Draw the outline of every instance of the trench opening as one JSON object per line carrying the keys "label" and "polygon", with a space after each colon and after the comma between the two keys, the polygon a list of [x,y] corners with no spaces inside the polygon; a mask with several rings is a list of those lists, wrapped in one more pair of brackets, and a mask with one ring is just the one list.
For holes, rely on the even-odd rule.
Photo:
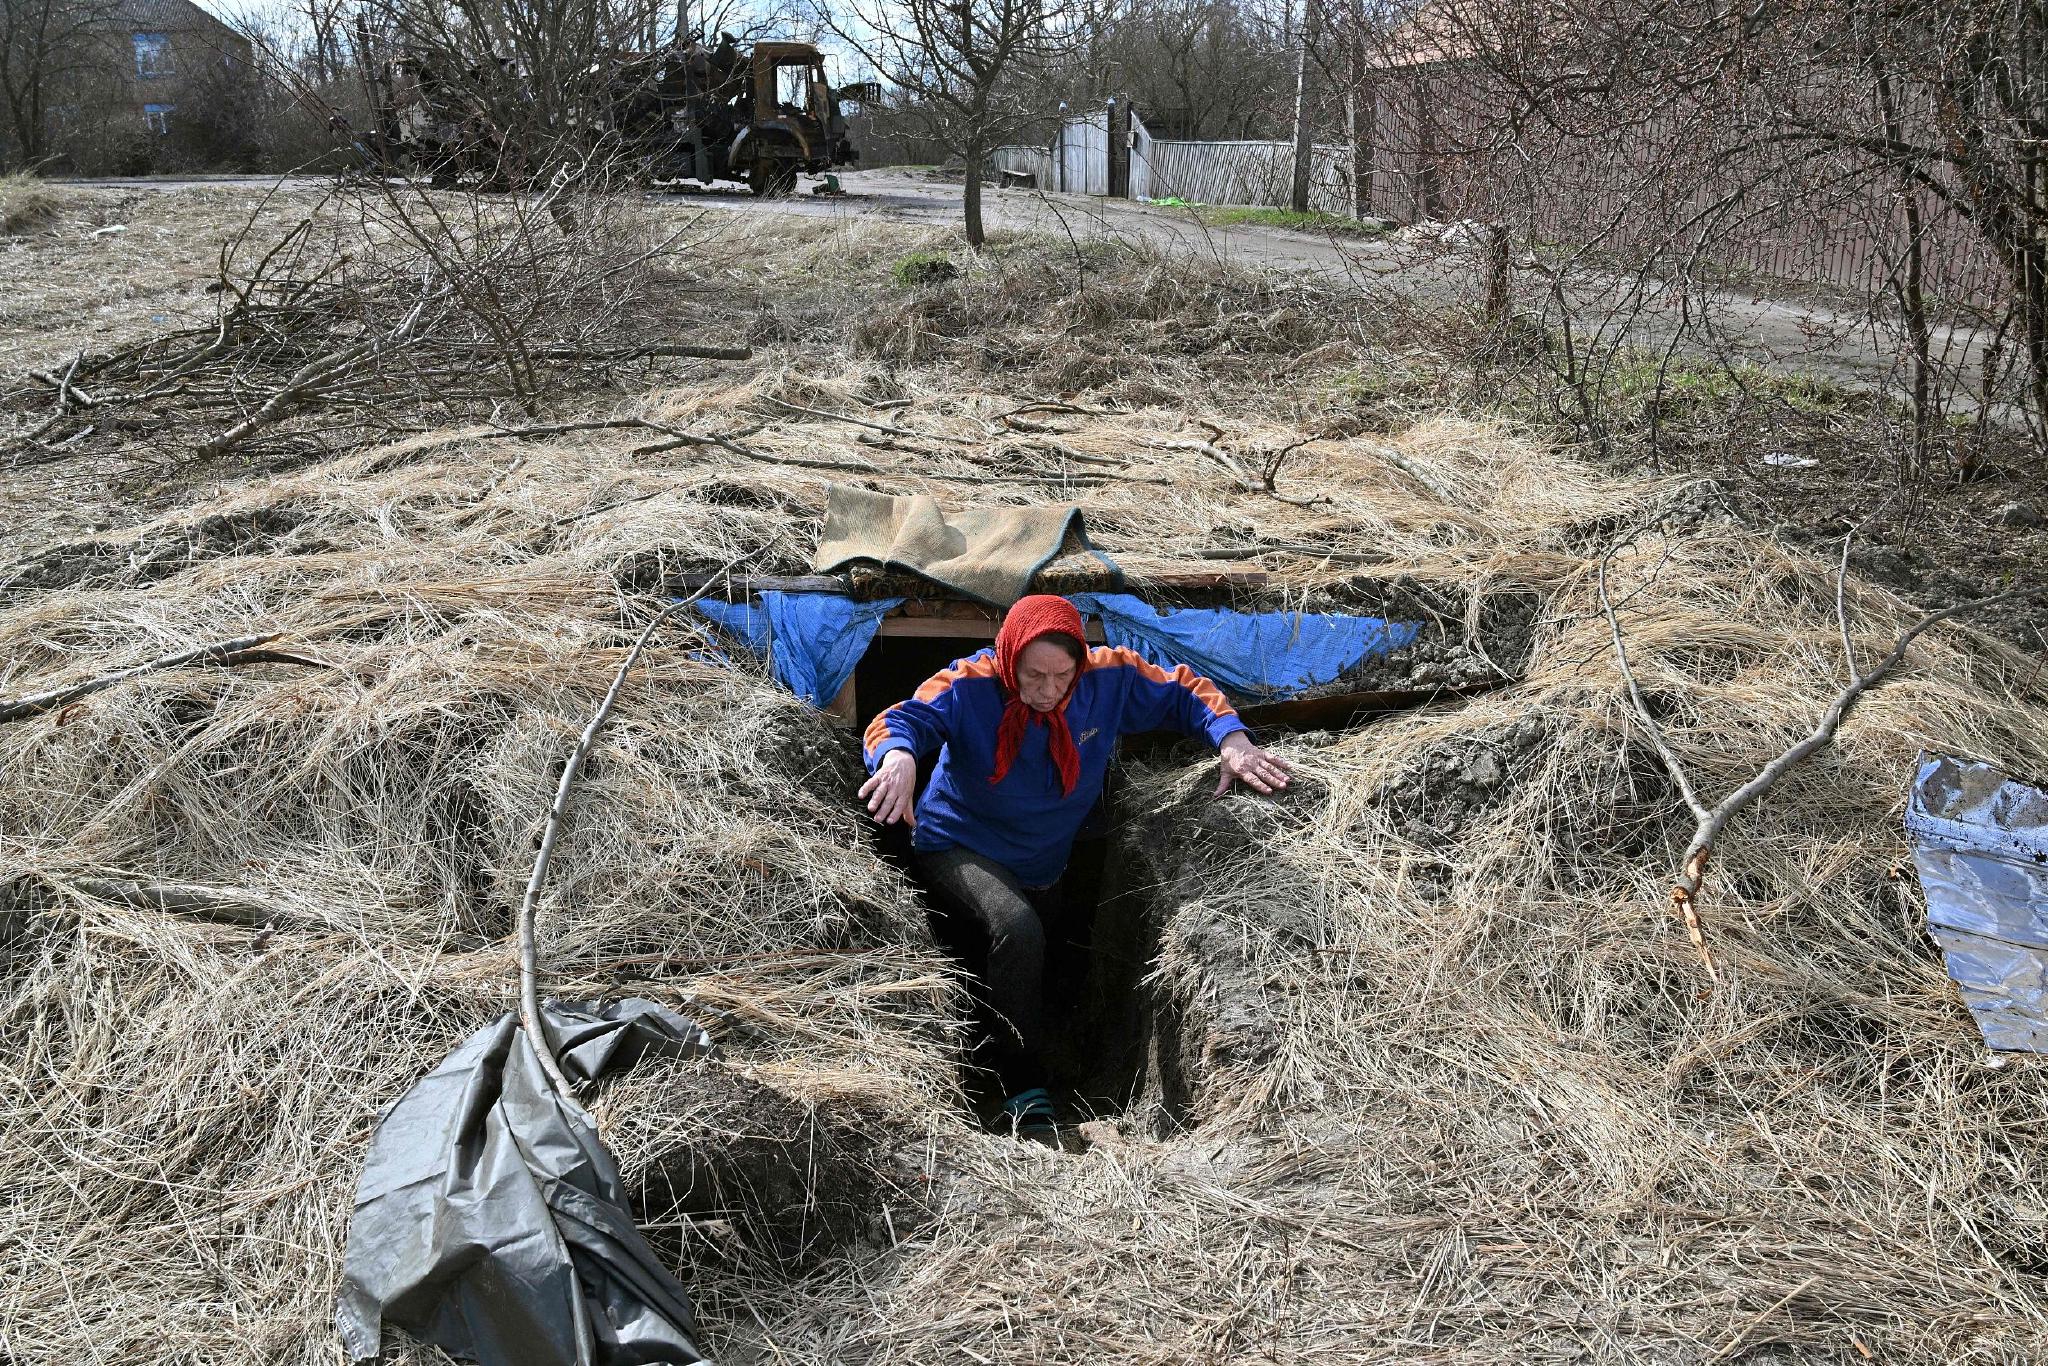
{"label": "trench opening", "polygon": [[[1146,982],[1158,952],[1163,913],[1149,894],[1147,862],[1134,846],[1114,764],[1101,800],[1083,825],[1056,893],[1040,906],[1046,941],[1044,989],[1047,1085],[1067,1122],[1134,1117],[1159,1137],[1181,1128],[1188,1112],[1189,1085],[1181,1073],[1177,1015],[1161,990]],[[1006,1096],[994,1066],[996,1033],[1004,1027],[981,989],[989,945],[974,917],[924,878],[913,858],[910,831],[894,824],[878,831],[883,856],[903,871],[920,892],[934,935],[961,968],[974,996],[974,1016],[963,1060],[963,1084],[978,1119],[992,1121]],[[875,715],[954,661],[989,645],[986,636],[881,636],[871,645],[857,667],[846,714],[860,734]],[[1135,736],[1125,743],[1125,754],[1157,746],[1158,740]],[[921,796],[932,768],[929,759],[919,765],[918,791]]]}
{"label": "trench opening", "polygon": [[[1069,1119],[1114,1118],[1164,1134],[1184,1126],[1205,1065],[1169,995],[1151,982],[1163,928],[1175,909],[1163,891],[1166,851],[1147,848],[1150,814],[1120,809],[1119,768],[1112,766],[1103,800],[1076,841],[1056,909],[1040,913],[1047,935],[1045,1064],[1056,1099]],[[1407,632],[1396,644],[1382,639],[1336,677],[1292,686],[1270,701],[1238,707],[1242,718],[1261,735],[1350,730],[1392,713],[1480,694],[1518,677],[1533,647],[1534,593],[1488,595],[1471,630],[1471,603],[1453,589],[1400,578],[1328,604]],[[876,623],[875,634],[835,695],[813,699],[827,715],[859,737],[879,711],[909,696],[944,667],[991,645],[1000,619],[996,610],[949,595],[932,596],[917,584],[870,581],[863,584],[863,599],[885,590],[906,595]],[[967,986],[985,993],[986,932],[921,877],[907,828],[879,828],[878,850],[918,887],[936,939],[955,956]],[[965,1087],[984,1119],[1000,1109],[1002,1086],[993,1069],[998,1022],[983,996],[964,1067]],[[722,586],[726,604],[752,603],[755,593],[832,593],[851,598],[849,581],[815,575],[790,579],[756,577]],[[1173,606],[1190,607],[1231,601],[1241,576],[1203,572],[1166,591]],[[773,656],[775,628],[737,619],[731,626],[756,655]],[[1180,739],[1130,736],[1120,746],[1123,758]],[[706,575],[664,577],[673,593],[702,591]],[[1103,625],[1089,621],[1089,642],[1103,641]],[[927,762],[918,773],[918,796],[931,776]],[[1243,646],[1252,655],[1274,647],[1267,642]]]}

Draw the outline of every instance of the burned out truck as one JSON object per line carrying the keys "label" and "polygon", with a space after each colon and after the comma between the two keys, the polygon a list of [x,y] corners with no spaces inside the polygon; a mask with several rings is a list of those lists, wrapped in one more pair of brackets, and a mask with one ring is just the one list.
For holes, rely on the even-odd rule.
{"label": "burned out truck", "polygon": [[818,173],[856,162],[858,154],[849,138],[842,103],[875,98],[872,84],[835,92],[826,79],[822,56],[814,45],[798,42],[763,42],[742,50],[727,33],[714,48],[695,42],[661,62],[649,79],[631,82],[616,123],[623,143],[642,160],[652,180],[743,181],[757,195],[788,193],[800,173]]}
{"label": "burned out truck", "polygon": [[[788,193],[802,172],[817,173],[856,162],[841,103],[876,98],[872,82],[837,92],[827,82],[821,53],[809,43],[774,41],[743,48],[726,33],[714,47],[695,39],[654,53],[602,53],[587,70],[588,96],[569,117],[578,142],[610,147],[648,183],[742,181],[757,195]],[[521,72],[507,57],[463,64],[448,56],[407,48],[382,65],[369,90],[378,128],[356,144],[381,172],[429,173],[442,185],[473,174],[490,183],[517,183],[521,168],[538,166],[540,149],[524,147],[519,122]]]}
{"label": "burned out truck", "polygon": [[378,124],[368,139],[357,143],[380,172],[429,173],[436,185],[453,185],[463,176],[473,174],[496,186],[515,184],[522,158],[498,111],[509,97],[516,100],[518,73],[509,58],[461,65],[442,55],[407,50],[383,65],[370,85]]}

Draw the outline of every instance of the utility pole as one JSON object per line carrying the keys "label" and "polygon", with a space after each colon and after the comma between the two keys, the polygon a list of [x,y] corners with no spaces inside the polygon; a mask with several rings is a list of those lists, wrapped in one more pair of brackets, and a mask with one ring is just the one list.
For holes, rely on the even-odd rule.
{"label": "utility pole", "polygon": [[1294,152],[1291,206],[1296,213],[1308,212],[1313,147],[1307,105],[1310,50],[1317,41],[1319,13],[1318,0],[1305,0],[1303,20],[1300,27],[1297,54],[1297,86],[1294,117]]}

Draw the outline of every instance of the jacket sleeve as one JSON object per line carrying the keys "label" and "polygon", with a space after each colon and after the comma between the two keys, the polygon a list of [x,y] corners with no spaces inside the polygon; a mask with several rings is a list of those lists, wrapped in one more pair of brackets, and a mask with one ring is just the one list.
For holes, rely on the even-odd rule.
{"label": "jacket sleeve", "polygon": [[888,751],[905,748],[920,758],[936,752],[951,736],[960,710],[954,686],[962,678],[988,671],[980,666],[984,656],[958,661],[923,683],[911,698],[895,704],[875,716],[864,732],[864,757],[868,771],[873,772]]}
{"label": "jacket sleeve", "polygon": [[1180,664],[1169,670],[1148,661],[1126,647],[1100,647],[1097,653],[1104,663],[1125,668],[1128,677],[1119,729],[1125,734],[1173,728],[1191,736],[1204,736],[1217,747],[1229,734],[1249,729],[1213,682]]}

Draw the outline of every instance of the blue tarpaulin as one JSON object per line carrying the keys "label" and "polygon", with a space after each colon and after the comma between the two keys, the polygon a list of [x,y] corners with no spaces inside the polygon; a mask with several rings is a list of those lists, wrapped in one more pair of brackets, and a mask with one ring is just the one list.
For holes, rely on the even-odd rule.
{"label": "blue tarpaulin", "polygon": [[1130,648],[1151,662],[1167,667],[1183,664],[1214,681],[1233,697],[1263,699],[1285,698],[1334,681],[1363,662],[1405,647],[1417,637],[1421,625],[1360,616],[1287,612],[1244,613],[1226,609],[1161,609],[1129,594],[1075,594],[1072,599],[1082,611],[1100,617],[1108,643]]}
{"label": "blue tarpaulin", "polygon": [[[1149,661],[1168,668],[1183,664],[1212,680],[1233,697],[1262,701],[1286,698],[1335,681],[1364,662],[1410,645],[1420,631],[1420,625],[1359,616],[1288,612],[1244,613],[1226,609],[1160,609],[1128,594],[1076,594],[1071,598],[1083,613],[1100,618],[1108,643],[1130,648]],[[776,678],[811,705],[826,706],[837,696],[877,633],[881,619],[905,599],[893,598],[862,602],[840,594],[761,592],[758,605],[700,601],[696,609],[768,662]]]}
{"label": "blue tarpaulin", "polygon": [[1922,761],[1905,818],[1926,899],[1928,930],[1944,951],[1946,965],[1990,1048],[2048,1053],[2048,791],[2013,781],[1989,764],[1943,757]]}
{"label": "blue tarpaulin", "polygon": [[821,707],[828,705],[847,682],[876,634],[881,619],[904,600],[899,597],[860,602],[841,594],[769,592],[759,594],[759,605],[699,600],[696,609],[768,661],[775,677],[806,703]]}

